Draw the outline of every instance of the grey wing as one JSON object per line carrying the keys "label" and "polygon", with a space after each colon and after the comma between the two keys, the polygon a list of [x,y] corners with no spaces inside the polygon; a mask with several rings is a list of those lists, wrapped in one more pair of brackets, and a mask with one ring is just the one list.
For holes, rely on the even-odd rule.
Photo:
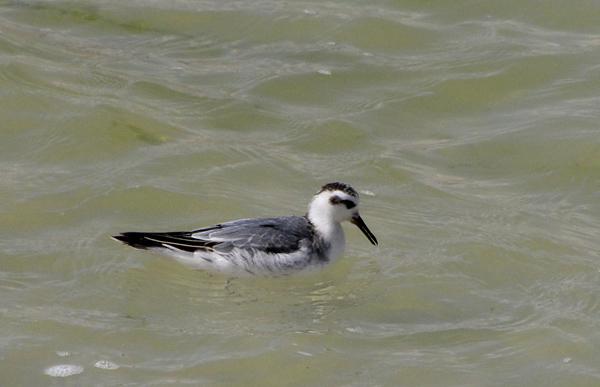
{"label": "grey wing", "polygon": [[234,221],[192,231],[189,236],[196,240],[211,244],[214,250],[225,252],[231,251],[233,248],[252,249],[269,253],[292,253],[299,249],[312,238],[313,231],[312,224],[304,217],[293,216],[289,217],[256,219],[247,219]]}

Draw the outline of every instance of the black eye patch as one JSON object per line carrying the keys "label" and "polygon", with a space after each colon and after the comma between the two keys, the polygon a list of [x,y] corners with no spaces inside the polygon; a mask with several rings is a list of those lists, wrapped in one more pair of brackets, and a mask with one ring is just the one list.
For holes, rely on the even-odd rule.
{"label": "black eye patch", "polygon": [[329,200],[331,204],[344,204],[348,210],[349,209],[356,207],[356,205],[353,201],[349,200],[343,200],[338,197],[338,196],[332,196]]}
{"label": "black eye patch", "polygon": [[347,209],[350,209],[356,207],[356,205],[353,201],[349,200],[342,200],[341,203],[345,205]]}

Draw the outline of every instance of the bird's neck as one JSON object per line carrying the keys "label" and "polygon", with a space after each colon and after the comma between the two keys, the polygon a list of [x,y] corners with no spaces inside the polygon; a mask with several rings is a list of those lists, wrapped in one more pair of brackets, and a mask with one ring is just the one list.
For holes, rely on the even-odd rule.
{"label": "bird's neck", "polygon": [[345,235],[342,227],[340,223],[332,219],[328,214],[318,210],[309,208],[309,210],[306,216],[313,226],[318,237],[322,238],[323,241],[329,250],[329,257],[330,261],[335,261],[340,258],[344,251],[345,247]]}

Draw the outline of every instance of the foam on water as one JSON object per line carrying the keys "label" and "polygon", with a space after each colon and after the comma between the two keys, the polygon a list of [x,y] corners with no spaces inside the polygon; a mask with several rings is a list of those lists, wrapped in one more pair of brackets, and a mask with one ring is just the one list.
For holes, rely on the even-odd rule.
{"label": "foam on water", "polygon": [[55,377],[66,377],[79,374],[83,372],[84,368],[80,366],[74,365],[69,365],[66,364],[62,365],[58,365],[50,367],[44,370],[44,374]]}
{"label": "foam on water", "polygon": [[117,364],[106,360],[102,360],[100,361],[99,361],[94,364],[94,367],[107,370],[115,370],[121,367]]}

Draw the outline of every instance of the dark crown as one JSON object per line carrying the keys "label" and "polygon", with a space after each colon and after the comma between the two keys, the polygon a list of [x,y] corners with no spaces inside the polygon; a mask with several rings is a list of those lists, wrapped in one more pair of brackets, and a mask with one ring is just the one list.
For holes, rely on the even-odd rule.
{"label": "dark crown", "polygon": [[332,182],[334,183],[329,183],[323,186],[323,187],[316,193],[319,194],[325,191],[341,191],[349,195],[354,197],[358,197],[358,194],[350,185],[338,182]]}

